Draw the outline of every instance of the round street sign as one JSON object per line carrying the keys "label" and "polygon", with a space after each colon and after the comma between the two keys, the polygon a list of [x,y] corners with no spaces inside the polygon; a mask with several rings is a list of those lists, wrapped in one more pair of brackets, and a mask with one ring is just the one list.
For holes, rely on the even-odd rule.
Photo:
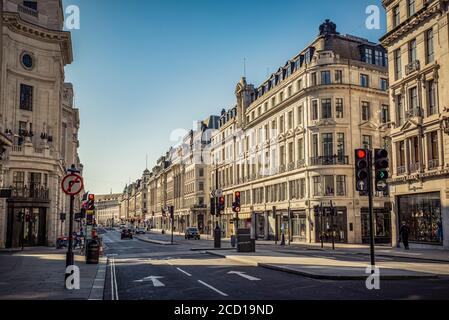
{"label": "round street sign", "polygon": [[78,194],[82,191],[84,186],[83,182],[83,178],[80,175],[76,174],[71,174],[64,177],[61,183],[61,185],[63,192],[67,194],[67,195],[74,196]]}

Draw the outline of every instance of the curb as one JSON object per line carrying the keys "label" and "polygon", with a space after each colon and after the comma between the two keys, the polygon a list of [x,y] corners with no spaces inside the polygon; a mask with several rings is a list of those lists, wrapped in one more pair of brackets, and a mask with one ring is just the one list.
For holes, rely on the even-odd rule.
{"label": "curb", "polygon": [[94,280],[90,294],[88,300],[103,300],[104,291],[105,287],[106,272],[107,264],[107,258],[105,257],[101,257],[99,263],[97,270],[96,276]]}
{"label": "curb", "polygon": [[236,262],[241,263],[248,265],[257,267],[259,266],[257,262],[251,262],[244,258],[240,258],[239,256],[227,256],[224,254],[216,252],[210,251],[209,250],[205,253],[212,255],[227,259],[228,260]]}
{"label": "curb", "polygon": [[222,251],[236,249],[231,247],[232,248],[190,248],[190,251]]}
{"label": "curb", "polygon": [[[282,272],[299,275],[315,279],[332,280],[366,280],[368,276],[361,276],[353,275],[355,276],[345,275],[323,275],[299,270],[283,266],[279,266],[268,264],[261,263],[257,266],[264,268]],[[422,279],[435,279],[439,277],[436,275],[425,274],[427,275],[388,275],[384,276],[380,275],[380,280],[399,280]]]}
{"label": "curb", "polygon": [[173,244],[170,242],[156,240],[148,239],[144,239],[139,237],[135,237],[137,240],[149,243],[161,245],[178,245],[178,243],[174,242]]}

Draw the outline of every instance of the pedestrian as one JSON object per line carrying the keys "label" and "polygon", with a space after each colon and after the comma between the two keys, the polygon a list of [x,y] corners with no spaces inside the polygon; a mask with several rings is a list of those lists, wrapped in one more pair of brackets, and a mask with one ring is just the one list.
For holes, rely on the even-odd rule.
{"label": "pedestrian", "polygon": [[402,226],[400,228],[400,232],[399,230],[400,237],[404,245],[405,249],[405,250],[409,250],[409,238],[410,230],[405,221],[403,223],[402,221]]}

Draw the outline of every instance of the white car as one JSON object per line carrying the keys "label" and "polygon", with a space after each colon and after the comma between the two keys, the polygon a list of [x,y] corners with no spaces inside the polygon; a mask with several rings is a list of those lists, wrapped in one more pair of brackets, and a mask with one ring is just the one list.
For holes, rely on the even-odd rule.
{"label": "white car", "polygon": [[145,234],[146,232],[145,228],[141,227],[135,229],[135,234]]}

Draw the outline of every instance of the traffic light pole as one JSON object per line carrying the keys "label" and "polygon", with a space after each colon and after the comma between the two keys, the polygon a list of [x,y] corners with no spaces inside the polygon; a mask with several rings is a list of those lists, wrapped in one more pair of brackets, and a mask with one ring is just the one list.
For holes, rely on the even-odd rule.
{"label": "traffic light pole", "polygon": [[[368,177],[368,185],[367,192],[368,190],[369,210],[369,220],[370,242],[370,246],[371,266],[374,267],[375,265],[375,237],[374,233],[373,206],[373,181],[372,177],[373,167],[372,152],[368,151]],[[371,271],[374,273],[374,270]]]}
{"label": "traffic light pole", "polygon": [[332,234],[332,250],[335,250],[335,233],[334,216],[334,209],[332,200],[330,201],[331,213],[331,220],[332,230],[331,228]]}
{"label": "traffic light pole", "polygon": [[323,205],[324,204],[320,203],[320,233],[321,247],[323,250],[324,246],[324,218]]}

